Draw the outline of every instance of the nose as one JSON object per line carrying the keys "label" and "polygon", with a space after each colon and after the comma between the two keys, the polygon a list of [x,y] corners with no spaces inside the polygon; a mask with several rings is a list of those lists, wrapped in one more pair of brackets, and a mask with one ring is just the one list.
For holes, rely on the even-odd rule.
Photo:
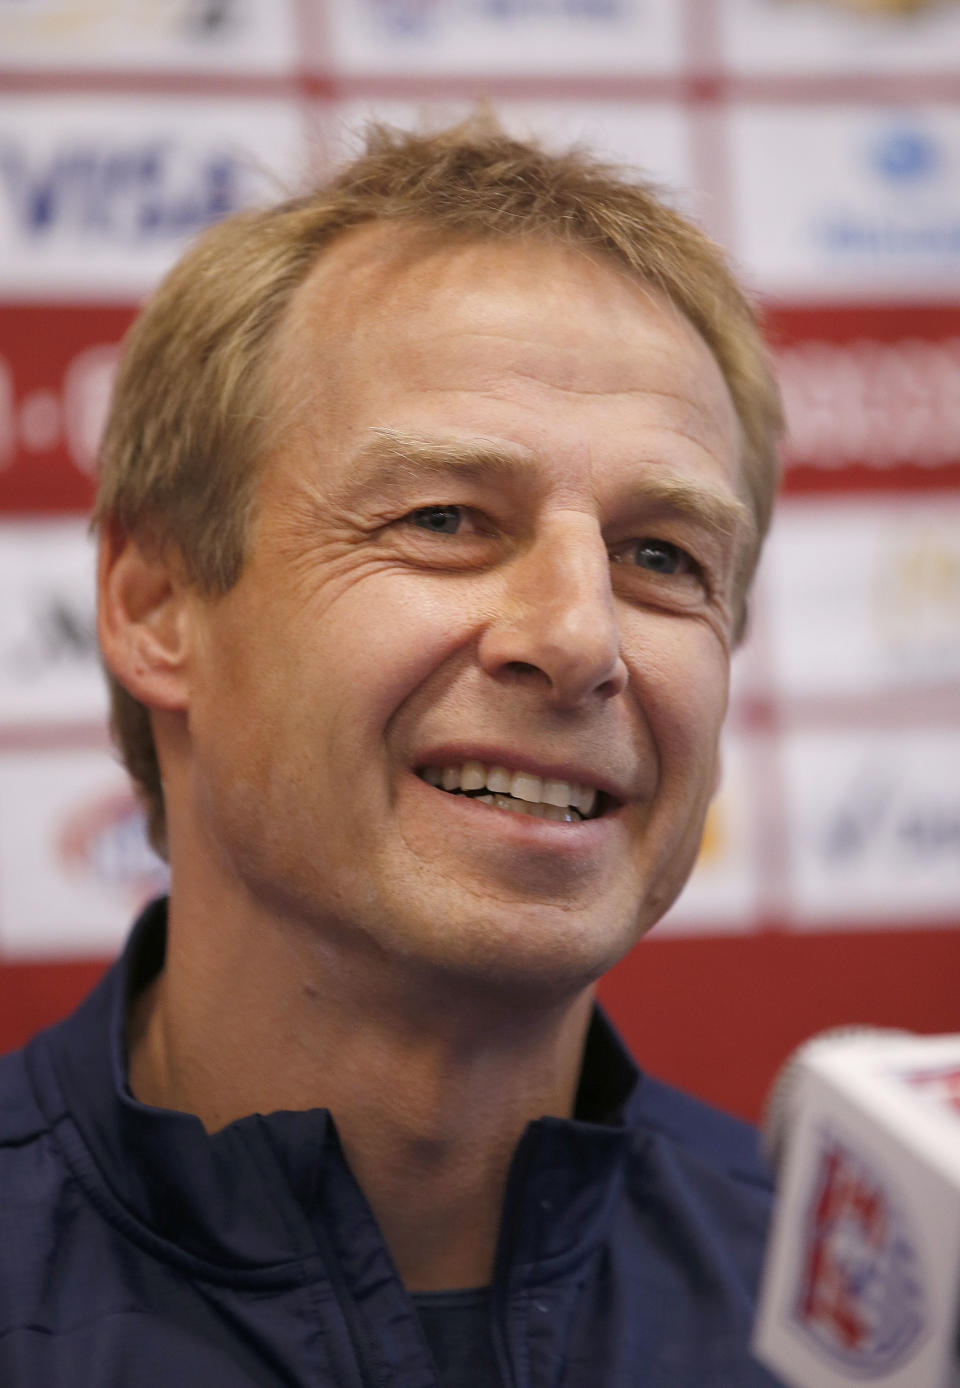
{"label": "nose", "polygon": [[527,678],[543,684],[555,706],[573,708],[596,696],[607,699],[625,690],[629,676],[620,651],[620,630],[610,579],[610,559],[596,520],[576,511],[554,514],[529,547],[512,560],[506,573],[506,592],[502,609],[493,616],[480,639],[479,658],[482,668],[494,678]]}

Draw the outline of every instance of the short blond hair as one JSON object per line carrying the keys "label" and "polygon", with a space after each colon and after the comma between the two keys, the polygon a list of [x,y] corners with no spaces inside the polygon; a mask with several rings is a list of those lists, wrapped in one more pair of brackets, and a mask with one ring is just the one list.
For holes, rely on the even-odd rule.
{"label": "short blond hair", "polygon": [[[667,296],[701,334],[722,371],[741,425],[741,475],[761,540],[768,526],[778,479],[777,440],[782,425],[779,398],[755,312],[737,284],[723,253],[700,229],[668,206],[655,189],[576,150],[556,154],[508,136],[485,115],[438,133],[411,133],[373,126],[362,154],[317,190],[268,208],[236,214],[206,230],[167,276],[127,335],[101,451],[101,474],[93,524],[112,523],[159,546],[175,543],[191,582],[208,595],[224,593],[237,581],[244,563],[258,471],[274,415],[268,387],[270,352],[291,300],[325,248],[349,230],[371,222],[407,223],[443,234],[481,238],[545,238],[607,258]],[[113,735],[146,805],[151,842],[165,852],[165,816],[160,774],[148,711],[110,676]],[[740,584],[745,598],[760,544]]]}

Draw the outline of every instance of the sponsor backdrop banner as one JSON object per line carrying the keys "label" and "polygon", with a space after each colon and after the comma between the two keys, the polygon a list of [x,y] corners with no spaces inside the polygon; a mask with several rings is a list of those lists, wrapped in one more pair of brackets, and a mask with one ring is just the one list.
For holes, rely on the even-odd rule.
{"label": "sponsor backdrop banner", "polygon": [[725,245],[766,309],[790,423],[785,491],[735,675],[723,775],[693,880],[665,921],[602,985],[602,996],[645,1065],[749,1116],[784,1054],[807,1033],[842,1020],[960,1031],[960,317],[960,1],[873,0],[252,0],[0,0],[0,573],[6,598],[0,610],[0,1049],[71,1007],[120,946],[134,911],[166,882],[106,733],[106,701],[93,632],[92,546],[85,520],[119,343],[139,304],[192,235],[216,217],[302,187],[357,147],[359,126],[374,117],[405,125],[445,123],[488,101],[509,129],[559,145],[578,141],[650,178]]}

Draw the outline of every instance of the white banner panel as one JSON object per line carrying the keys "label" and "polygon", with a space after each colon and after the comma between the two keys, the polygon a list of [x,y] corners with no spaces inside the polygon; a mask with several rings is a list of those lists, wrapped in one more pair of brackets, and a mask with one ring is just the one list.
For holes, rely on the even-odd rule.
{"label": "white banner panel", "polygon": [[94,547],[82,517],[38,521],[0,521],[0,587],[5,595],[0,607],[0,728],[42,724],[104,723],[107,707],[106,689],[95,637]]}
{"label": "white banner panel", "polygon": [[208,70],[255,75],[284,73],[294,66],[296,53],[295,0],[0,0],[0,63],[20,68],[122,71],[130,67],[142,71],[170,72]]}
{"label": "white banner panel", "polygon": [[0,958],[17,959],[109,956],[120,947],[136,911],[150,897],[165,888],[166,870],[146,844],[142,816],[124,774],[104,749],[57,749],[46,752],[0,754]]}
{"label": "white banner panel", "polygon": [[323,36],[326,45],[312,56],[316,67],[332,67],[349,76],[374,74],[455,76],[523,74],[537,76],[602,73],[657,74],[676,72],[681,68],[683,6],[672,0],[338,0],[328,5]]}
{"label": "white banner panel", "polygon": [[788,498],[782,503],[764,559],[763,591],[773,671],[778,692],[786,698],[856,697],[865,700],[891,693],[908,696],[954,686],[960,678],[960,493],[818,499]]}
{"label": "white banner panel", "polygon": [[79,95],[69,96],[8,96],[0,99],[0,295],[13,299],[120,299],[141,297],[176,259],[189,238],[211,222],[241,207],[279,197],[301,187],[306,157],[301,111],[294,101],[163,96]]}
{"label": "white banner panel", "polygon": [[894,4],[857,4],[850,0],[717,0],[722,22],[722,53],[725,63],[739,74],[799,74],[819,77],[830,74],[888,73],[902,75],[912,70],[955,72],[960,46],[960,10],[953,2],[901,7],[899,14]]}
{"label": "white banner panel", "polygon": [[960,287],[960,109],[954,106],[884,108],[846,105],[778,105],[738,104],[727,114],[736,252],[746,273],[761,292],[776,296],[821,300],[882,299],[942,300],[948,286]]}
{"label": "white banner panel", "polygon": [[787,838],[792,858],[791,911],[795,927],[821,928],[825,925],[909,927],[926,923],[955,922],[960,895],[960,728],[912,728],[902,729],[795,730],[784,735],[783,752]]}
{"label": "white banner panel", "polygon": [[759,910],[759,890],[757,822],[760,811],[754,787],[762,772],[763,740],[728,728],[724,735],[722,750],[722,778],[720,788],[711,806],[696,867],[676,904],[656,927],[657,938],[681,935],[747,933],[755,928]]}

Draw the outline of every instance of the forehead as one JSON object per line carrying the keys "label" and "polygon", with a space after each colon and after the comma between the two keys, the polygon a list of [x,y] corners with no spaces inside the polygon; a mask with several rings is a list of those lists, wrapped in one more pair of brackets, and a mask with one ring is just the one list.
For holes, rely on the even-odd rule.
{"label": "forehead", "polygon": [[576,403],[582,411],[603,401],[614,424],[621,406],[640,425],[669,409],[671,428],[695,438],[726,441],[732,458],[738,451],[739,428],[727,387],[714,357],[693,327],[665,297],[608,259],[543,239],[450,238],[431,230],[379,223],[348,233],[320,260],[297,293],[280,332],[275,357],[278,409],[315,433],[321,421],[330,438],[398,421],[378,415],[403,393],[439,410],[483,397],[525,401],[551,415]]}

